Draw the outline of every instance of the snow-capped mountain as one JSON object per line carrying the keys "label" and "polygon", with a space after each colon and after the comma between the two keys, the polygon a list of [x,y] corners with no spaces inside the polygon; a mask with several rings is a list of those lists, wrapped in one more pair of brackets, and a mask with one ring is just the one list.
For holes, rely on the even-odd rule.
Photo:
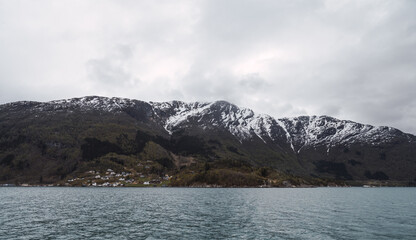
{"label": "snow-capped mountain", "polygon": [[328,148],[341,144],[346,145],[363,142],[377,145],[394,141],[396,137],[400,137],[410,142],[415,142],[415,137],[392,127],[377,127],[346,120],[341,120],[327,116],[303,116],[292,118],[277,118],[264,114],[256,114],[251,109],[239,107],[226,101],[206,102],[194,102],[188,103],[179,101],[163,102],[146,102],[124,98],[112,98],[93,96],[68,99],[40,103],[36,102],[18,102],[1,105],[0,110],[7,108],[11,109],[15,108],[19,109],[23,106],[31,106],[27,110],[33,112],[76,111],[103,111],[113,113],[121,113],[133,109],[145,109],[145,114],[161,124],[169,134],[191,125],[200,127],[204,129],[211,129],[218,128],[226,130],[234,136],[239,142],[248,141],[256,137],[265,142],[272,142],[283,138],[295,153],[299,153],[304,147],[313,146],[324,146]]}
{"label": "snow-capped mountain", "polygon": [[397,129],[389,127],[375,127],[370,125],[366,125],[346,120],[340,120],[326,116],[304,116],[293,118],[283,118],[277,119],[265,114],[256,114],[251,109],[241,108],[227,102],[221,101],[209,103],[188,103],[173,101],[175,102],[155,103],[151,103],[154,111],[157,112],[162,111],[168,116],[165,120],[164,128],[170,133],[176,129],[180,129],[188,124],[197,124],[203,128],[209,128],[218,127],[226,129],[241,142],[256,137],[260,138],[264,143],[267,140],[275,141],[279,138],[285,138],[295,152],[299,152],[304,146],[323,145],[329,147],[339,144],[350,144],[358,142],[363,142],[370,143],[374,145],[385,143],[393,140],[395,136],[401,135],[409,141],[415,141],[412,135],[403,133]]}
{"label": "snow-capped mountain", "polygon": [[[256,165],[273,167],[289,173],[345,179],[380,179],[413,180],[416,175],[416,137],[391,127],[377,127],[325,116],[303,116],[292,118],[277,118],[264,114],[258,114],[247,108],[241,108],[225,101],[185,103],[180,101],[160,102],[147,102],[131,99],[89,96],[80,98],[43,102],[24,101],[0,105],[0,159],[16,152],[21,148],[31,146],[35,149],[43,146],[41,151],[45,153],[44,146],[59,149],[47,158],[52,159],[59,157],[70,158],[59,147],[73,149],[72,158],[75,162],[84,156],[82,145],[88,137],[108,141],[100,151],[104,153],[108,152],[105,146],[111,146],[112,150],[127,154],[138,153],[149,140],[157,143],[164,149],[177,155],[196,156],[209,161],[222,158],[240,160]],[[135,141],[134,151],[120,150]]]}

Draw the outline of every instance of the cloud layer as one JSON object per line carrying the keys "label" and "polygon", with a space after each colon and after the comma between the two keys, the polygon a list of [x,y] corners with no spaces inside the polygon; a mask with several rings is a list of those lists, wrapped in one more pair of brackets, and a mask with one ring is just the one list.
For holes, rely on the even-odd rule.
{"label": "cloud layer", "polygon": [[290,1],[246,1],[242,0],[215,1],[39,1],[0,0],[0,103],[22,100],[35,100],[42,101],[88,95],[117,96],[156,101],[172,100],[197,101],[227,100],[241,106],[278,117],[305,115],[327,115],[375,125],[389,125],[414,134],[416,130],[416,13],[416,1],[409,0],[343,1],[320,0]]}

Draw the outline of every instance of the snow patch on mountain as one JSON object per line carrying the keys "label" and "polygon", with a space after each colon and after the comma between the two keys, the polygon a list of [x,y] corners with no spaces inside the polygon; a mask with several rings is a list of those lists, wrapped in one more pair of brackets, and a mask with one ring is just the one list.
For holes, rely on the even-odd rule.
{"label": "snow patch on mountain", "polygon": [[296,147],[298,153],[304,147],[311,146],[324,145],[329,149],[334,146],[340,144],[348,145],[359,142],[364,142],[376,145],[391,141],[394,137],[396,133],[401,132],[396,129],[388,127],[375,127],[370,125],[366,125],[346,120],[340,120],[326,116],[303,116],[299,117],[279,119],[284,124]]}
{"label": "snow patch on mountain", "polygon": [[38,103],[32,110],[37,111],[56,111],[72,109],[77,109],[83,111],[97,110],[109,112],[120,112],[125,108],[130,106],[134,106],[137,100],[133,100],[125,98],[117,98],[115,97],[111,98],[95,96],[85,96],[87,97],[58,100],[47,102]]}
{"label": "snow patch on mountain", "polygon": [[189,117],[196,116],[200,116],[206,114],[207,109],[209,108],[212,103],[203,103],[197,102],[191,103],[187,103],[176,101],[171,102],[157,103],[152,103],[153,109],[157,109],[163,111],[169,111],[167,110],[173,111],[173,114],[165,120],[164,127],[169,134],[172,134],[173,129],[180,124],[187,121]]}
{"label": "snow patch on mountain", "polygon": [[[202,103],[198,102],[192,103],[187,103],[175,101],[174,102],[162,103],[152,103],[154,109],[166,112],[173,112],[165,121],[165,128],[171,135],[174,129],[191,121],[195,121],[205,128],[210,127],[222,127],[227,130],[241,142],[248,139],[252,138],[254,135],[258,137],[264,142],[266,142],[266,137],[272,138],[271,131],[274,119],[268,115],[260,114],[255,114],[251,109],[245,108],[239,108],[236,106],[227,102],[220,101],[209,103]],[[209,120],[209,127],[203,120],[207,116],[212,116]]]}
{"label": "snow patch on mountain", "polygon": [[276,119],[277,124],[284,130],[286,137],[286,139],[290,144],[292,150],[295,151],[294,144],[293,146],[293,141],[291,135],[287,129],[285,124],[279,119]]}

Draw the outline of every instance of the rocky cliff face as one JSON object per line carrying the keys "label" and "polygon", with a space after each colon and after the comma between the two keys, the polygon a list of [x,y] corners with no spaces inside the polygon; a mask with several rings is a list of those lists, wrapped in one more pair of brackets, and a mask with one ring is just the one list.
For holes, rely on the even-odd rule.
{"label": "rocky cliff face", "polygon": [[[106,131],[114,131],[118,134],[128,134],[138,129],[154,136],[171,141],[186,136],[198,137],[204,144],[203,148],[211,150],[196,154],[203,160],[216,159],[224,157],[237,159],[257,165],[269,166],[297,174],[348,180],[366,179],[415,181],[416,175],[416,137],[391,127],[376,127],[345,120],[340,120],[326,116],[302,116],[294,118],[274,118],[268,115],[255,113],[250,109],[242,108],[224,101],[187,103],[178,101],[166,102],[146,102],[130,99],[89,96],[87,97],[47,102],[17,102],[0,105],[1,138],[0,143],[0,160],[15,152],[23,146],[38,144],[53,139],[54,144],[61,146],[72,145],[75,149],[83,142],[85,137],[100,137],[114,142]],[[68,129],[72,129],[81,135],[69,137],[64,140],[49,135],[52,127],[55,134],[67,134]],[[80,158],[80,153],[77,154],[73,158]],[[97,131],[99,123],[102,129]],[[45,131],[48,136],[43,139]],[[111,125],[113,129],[107,127]]]}

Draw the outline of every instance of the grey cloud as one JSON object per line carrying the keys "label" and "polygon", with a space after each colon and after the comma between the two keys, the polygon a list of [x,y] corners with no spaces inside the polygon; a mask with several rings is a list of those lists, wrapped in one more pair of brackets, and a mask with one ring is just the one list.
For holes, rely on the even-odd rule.
{"label": "grey cloud", "polygon": [[203,69],[195,69],[190,71],[186,77],[182,80],[183,87],[183,91],[186,95],[185,96],[193,99],[194,100],[203,100],[214,101],[218,99],[231,101],[232,102],[237,102],[237,92],[234,88],[237,80],[233,75],[226,71],[223,71],[219,69],[215,70],[206,71]]}
{"label": "grey cloud", "polygon": [[86,65],[87,71],[89,78],[95,81],[99,84],[107,84],[118,87],[129,84],[133,81],[138,81],[138,79],[134,79],[127,66],[127,63],[133,55],[131,47],[127,45],[117,45],[108,55],[103,57],[99,59],[92,59],[87,61]]}
{"label": "grey cloud", "polygon": [[258,73],[251,73],[253,74],[249,74],[242,76],[242,80],[239,81],[239,84],[244,87],[247,87],[253,90],[258,90],[268,85],[266,81],[262,78],[260,76]]}
{"label": "grey cloud", "polygon": [[[264,113],[279,117],[303,115],[327,115],[377,125],[387,125],[399,128],[407,132],[416,133],[416,97],[416,14],[416,1],[397,0],[341,1],[310,0],[280,1],[273,0],[251,1],[104,1],[99,5],[86,1],[75,3],[62,1],[53,4],[48,0],[31,2],[3,1],[0,10],[0,53],[0,102],[23,99],[46,100],[75,96],[95,94],[136,98],[144,100],[162,101],[175,99],[187,101],[210,101],[222,99]],[[20,7],[22,3],[29,4],[27,8]]]}
{"label": "grey cloud", "polygon": [[92,59],[87,62],[87,70],[90,77],[92,79],[101,83],[106,83],[111,84],[123,82],[129,79],[130,79],[130,74],[121,67],[113,64],[110,60],[106,59]]}

